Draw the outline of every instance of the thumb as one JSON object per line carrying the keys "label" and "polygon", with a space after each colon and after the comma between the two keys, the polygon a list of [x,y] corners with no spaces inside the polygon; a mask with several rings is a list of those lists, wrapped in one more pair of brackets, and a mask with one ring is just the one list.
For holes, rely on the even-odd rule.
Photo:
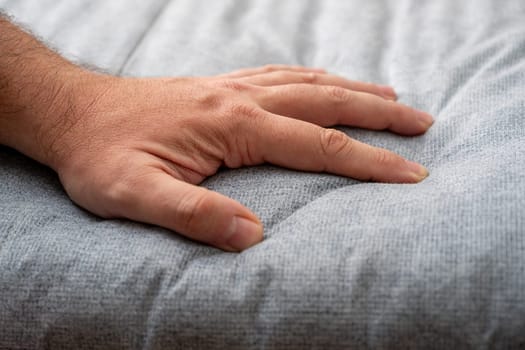
{"label": "thumb", "polygon": [[175,231],[189,238],[212,245],[227,251],[239,251],[249,248],[263,239],[263,228],[261,223],[255,215],[245,207],[232,199],[213,191],[178,180],[165,173],[156,173],[141,179],[128,196],[127,205],[123,206],[122,215],[130,219],[161,226]]}

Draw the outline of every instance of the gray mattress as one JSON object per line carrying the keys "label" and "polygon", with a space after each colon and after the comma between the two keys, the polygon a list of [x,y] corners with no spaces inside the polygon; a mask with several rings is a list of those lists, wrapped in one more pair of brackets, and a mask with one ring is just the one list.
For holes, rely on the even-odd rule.
{"label": "gray mattress", "polygon": [[55,173],[10,149],[0,147],[0,349],[64,348],[87,349],[397,349],[500,349],[525,348],[525,2],[521,0],[410,1],[176,0],[126,1],[0,0],[0,5],[69,58],[97,66],[116,74],[138,76],[219,74],[242,67],[279,63],[322,67],[353,79],[395,85],[401,101],[432,113],[437,120],[428,133],[421,137],[405,138],[388,133],[343,128],[351,137],[390,149],[428,166],[431,176],[418,185],[392,185],[362,182],[331,175],[297,172],[268,165],[221,172],[201,184],[238,200],[260,216],[265,226],[265,241],[241,253],[228,253],[190,241],[164,229],[126,221],[103,220],[75,206],[66,196]]}

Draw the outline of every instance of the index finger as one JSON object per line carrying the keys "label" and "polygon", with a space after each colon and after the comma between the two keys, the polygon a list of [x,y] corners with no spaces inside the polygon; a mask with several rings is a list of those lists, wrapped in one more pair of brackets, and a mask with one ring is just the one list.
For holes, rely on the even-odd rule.
{"label": "index finger", "polygon": [[342,132],[334,129],[326,129],[310,123],[268,113],[265,117],[259,118],[258,125],[246,133],[250,147],[250,159],[261,159],[267,162],[281,166],[300,170],[331,173],[354,178],[359,180],[395,183],[413,183],[421,181],[428,176],[428,171],[422,165],[409,161],[398,155],[385,149],[371,146],[353,139]]}

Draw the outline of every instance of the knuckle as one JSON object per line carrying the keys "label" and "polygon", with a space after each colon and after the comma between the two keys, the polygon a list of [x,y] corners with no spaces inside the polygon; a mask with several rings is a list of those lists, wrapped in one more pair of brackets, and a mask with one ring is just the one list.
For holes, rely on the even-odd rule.
{"label": "knuckle", "polygon": [[262,70],[267,73],[270,72],[276,71],[281,69],[283,67],[278,65],[272,64],[267,64],[262,67]]}
{"label": "knuckle", "polygon": [[338,130],[332,129],[322,129],[320,139],[321,148],[322,152],[325,157],[336,157],[340,155],[348,156],[352,151],[353,148],[352,141],[346,134]]}
{"label": "knuckle", "polygon": [[405,110],[401,104],[394,102],[393,102],[389,104],[390,110],[390,114],[393,118],[395,120],[399,120],[403,115]]}
{"label": "knuckle", "polygon": [[346,89],[338,86],[323,86],[322,88],[324,91],[329,100],[337,104],[347,103],[350,102],[351,96],[350,92]]}
{"label": "knuckle", "polygon": [[133,210],[137,201],[142,199],[143,194],[142,189],[148,185],[148,180],[151,174],[150,170],[136,167],[135,163],[129,155],[123,154],[118,158],[114,158],[114,164],[108,168],[106,173],[102,173],[90,174],[93,176],[89,187],[97,188],[97,192],[101,194],[99,206],[104,208],[110,217],[127,217]]}
{"label": "knuckle", "polygon": [[112,203],[118,203],[124,201],[127,195],[128,187],[125,181],[115,181],[111,183],[102,186],[106,199]]}
{"label": "knuckle", "polygon": [[199,233],[206,220],[213,212],[213,203],[205,193],[201,193],[197,194],[193,193],[192,195],[181,199],[177,213],[176,219],[179,223],[180,227],[183,227],[189,233]]}
{"label": "knuckle", "polygon": [[308,90],[306,89],[308,88],[303,85],[299,84],[290,84],[290,85],[282,87],[275,87],[277,88],[273,91],[277,91],[277,94],[286,99],[300,99],[304,98],[305,94]]}
{"label": "knuckle", "polygon": [[236,168],[242,165],[250,165],[257,164],[261,162],[257,153],[253,147],[253,141],[257,130],[261,130],[264,126],[266,117],[265,113],[258,106],[245,103],[232,103],[227,108],[222,129],[222,143],[225,148],[224,164],[231,168]]}
{"label": "knuckle", "polygon": [[237,168],[243,165],[252,165],[261,163],[260,155],[254,146],[254,138],[256,138],[257,130],[261,130],[264,128],[266,117],[265,113],[258,106],[245,103],[234,103],[229,105],[225,119],[222,136],[222,143],[225,148],[224,164],[231,168]]}
{"label": "knuckle", "polygon": [[242,102],[237,102],[239,103],[234,103],[229,105],[227,109],[229,115],[234,118],[242,120],[247,120],[245,119],[251,120],[259,118],[262,114],[260,109],[255,105],[250,104]]}
{"label": "knuckle", "polygon": [[128,208],[128,204],[132,201],[133,194],[134,196],[133,188],[127,180],[123,179],[119,179],[101,185],[102,192],[103,194],[102,201],[108,209],[103,217],[120,216],[127,212]]}
{"label": "knuckle", "polygon": [[377,164],[382,165],[387,165],[391,164],[394,159],[393,155],[388,151],[384,149],[380,148],[377,148],[375,152],[375,160]]}
{"label": "knuckle", "polygon": [[313,73],[305,73],[301,74],[302,79],[304,83],[310,84],[314,84],[318,82],[319,80],[319,74],[317,73],[311,72]]}
{"label": "knuckle", "polygon": [[250,89],[250,85],[246,83],[244,83],[238,80],[230,79],[226,79],[224,80],[220,80],[218,83],[219,87],[232,91],[237,92],[244,92]]}
{"label": "knuckle", "polygon": [[249,130],[254,127],[254,124],[259,124],[264,117],[263,111],[256,105],[244,102],[231,102],[226,104],[225,104],[223,113],[222,114],[223,123],[225,127],[226,135],[235,136],[236,139],[248,133]]}
{"label": "knuckle", "polygon": [[221,93],[214,91],[207,91],[203,92],[196,92],[193,94],[193,98],[200,108],[209,109],[215,109],[219,107],[223,102],[224,98]]}
{"label": "knuckle", "polygon": [[291,72],[285,71],[278,71],[271,73],[271,76],[275,77],[278,81],[289,81],[292,79],[292,75]]}

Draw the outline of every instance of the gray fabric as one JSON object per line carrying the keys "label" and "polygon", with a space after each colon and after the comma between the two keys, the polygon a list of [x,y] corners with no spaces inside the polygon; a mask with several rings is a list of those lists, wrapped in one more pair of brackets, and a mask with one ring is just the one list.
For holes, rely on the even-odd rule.
{"label": "gray fabric", "polygon": [[420,1],[282,1],[231,1],[179,0],[132,1],[0,0],[0,5],[71,58],[97,65],[111,72],[137,76],[164,75],[200,75],[220,73],[245,66],[279,63],[319,66],[355,79],[385,83],[395,86],[403,102],[427,110],[437,117],[434,127],[423,137],[404,138],[391,134],[344,128],[349,135],[375,145],[383,146],[428,166],[432,175],[419,185],[390,185],[360,182],[330,175],[303,173],[267,166],[220,172],[203,184],[240,201],[260,215],[266,227],[264,242],[240,254],[227,253],[189,241],[160,228],[124,221],[100,219],[76,207],[67,198],[54,173],[8,148],[0,148],[0,348],[151,349],[338,349],[345,348],[410,349],[525,348],[525,9],[522,0]]}

